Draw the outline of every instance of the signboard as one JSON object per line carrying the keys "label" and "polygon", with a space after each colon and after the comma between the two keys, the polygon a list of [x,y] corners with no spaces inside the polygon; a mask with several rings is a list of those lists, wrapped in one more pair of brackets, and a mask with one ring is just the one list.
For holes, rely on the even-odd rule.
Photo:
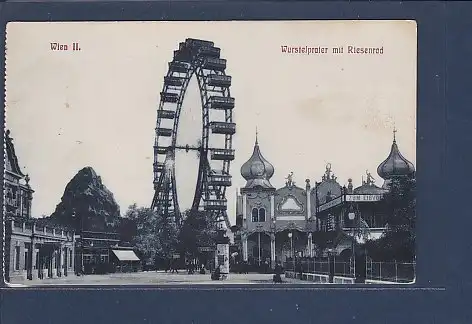
{"label": "signboard", "polygon": [[215,251],[215,247],[207,246],[203,247],[198,247],[198,251],[201,252],[211,252]]}
{"label": "signboard", "polygon": [[175,253],[174,255],[173,253],[173,259],[179,259],[180,258],[180,254]]}
{"label": "signboard", "polygon": [[340,196],[320,206],[319,205],[318,211],[320,212],[326,210],[342,203],[342,196]]}
{"label": "signboard", "polygon": [[222,274],[228,274],[229,272],[229,244],[217,244],[216,259],[216,265],[219,265]]}
{"label": "signboard", "polygon": [[351,202],[372,202],[379,201],[382,199],[382,195],[346,195],[346,201]]}

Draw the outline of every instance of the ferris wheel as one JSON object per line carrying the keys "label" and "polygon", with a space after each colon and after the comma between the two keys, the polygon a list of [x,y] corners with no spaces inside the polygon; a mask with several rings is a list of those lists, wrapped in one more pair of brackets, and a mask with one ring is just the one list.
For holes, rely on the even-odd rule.
{"label": "ferris wheel", "polygon": [[[151,208],[180,224],[183,219],[179,207],[179,191],[176,185],[176,171],[175,157],[178,150],[197,152],[198,173],[196,181],[191,210],[205,210],[211,215],[214,222],[221,227],[225,225],[228,230],[230,226],[227,214],[226,188],[231,186],[230,163],[235,158],[235,153],[232,147],[232,137],[236,131],[236,125],[233,121],[233,111],[235,104],[235,99],[230,95],[231,77],[225,74],[226,60],[220,57],[220,48],[216,47],[213,42],[195,39],[185,39],[174,52],[173,59],[168,65],[168,70],[160,96],[160,103],[157,112],[157,120],[155,132],[154,155],[154,195]],[[200,138],[197,145],[177,144],[179,121],[182,111],[182,105],[189,83],[193,76],[196,77],[200,94],[202,126]],[[210,138],[219,137],[219,145],[214,145]]]}

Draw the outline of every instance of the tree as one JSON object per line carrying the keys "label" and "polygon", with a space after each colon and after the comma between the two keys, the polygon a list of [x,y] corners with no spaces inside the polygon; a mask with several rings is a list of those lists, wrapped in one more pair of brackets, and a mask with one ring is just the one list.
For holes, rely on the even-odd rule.
{"label": "tree", "polygon": [[184,212],[185,217],[179,234],[180,248],[183,253],[195,257],[199,255],[199,247],[205,247],[214,245],[215,235],[215,231],[214,222],[212,222],[212,216],[210,213],[203,211],[189,211]]}
{"label": "tree", "polygon": [[378,241],[368,241],[365,246],[371,256],[378,260],[388,261],[392,260],[405,261],[411,261],[415,259],[415,248],[416,234],[415,230],[416,220],[416,182],[414,178],[406,177],[401,177],[392,180],[388,193],[384,195],[384,200],[388,213],[386,219],[387,226],[385,234]]}
{"label": "tree", "polygon": [[177,246],[177,229],[175,224],[171,221],[169,217],[165,217],[161,215],[149,208],[139,207],[135,204],[133,204],[128,209],[124,217],[130,221],[134,222],[136,230],[136,235],[132,238],[131,243],[138,249],[140,253],[145,259],[154,261],[159,258],[164,259],[169,259],[176,250]]}

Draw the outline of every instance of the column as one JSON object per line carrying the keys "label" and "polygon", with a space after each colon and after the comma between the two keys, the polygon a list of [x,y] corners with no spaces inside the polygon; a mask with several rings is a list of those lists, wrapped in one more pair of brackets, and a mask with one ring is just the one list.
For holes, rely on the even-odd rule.
{"label": "column", "polygon": [[31,246],[31,257],[30,255],[31,263],[31,280],[37,279],[38,275],[38,271],[36,268],[37,253],[38,249],[36,248],[36,244],[34,239],[32,239]]}
{"label": "column", "polygon": [[58,272],[59,276],[63,276],[64,270],[64,250],[62,245],[61,244],[59,251],[59,270]]}
{"label": "column", "polygon": [[72,233],[73,237],[72,242],[69,253],[73,254],[72,255],[72,259],[69,261],[73,261],[69,264],[69,266],[72,272],[73,271],[77,274],[78,272],[76,266],[76,249],[77,245],[75,239],[75,233]]}
{"label": "column", "polygon": [[276,234],[272,233],[270,235],[270,242],[271,260],[271,268],[273,269],[275,268],[276,254],[276,248],[275,235]]}
{"label": "column", "polygon": [[50,275],[52,278],[56,277],[57,273],[54,265],[56,258],[56,253],[55,248],[51,248],[50,257],[49,267],[50,269]]}
{"label": "column", "polygon": [[270,197],[271,203],[270,202],[271,208],[271,219],[274,220],[275,216],[275,201],[273,193]]}
{"label": "column", "polygon": [[[243,212],[242,210],[243,214],[243,221],[245,221],[247,216],[247,195],[245,194],[243,194],[242,201],[243,199],[242,203],[243,207],[242,205]],[[244,222],[243,223],[244,225]]]}
{"label": "column", "polygon": [[311,186],[310,185],[310,180],[308,179],[306,179],[306,200],[307,206],[306,210],[307,212],[306,219],[310,219],[311,215],[311,195],[310,190]]}
{"label": "column", "polygon": [[310,233],[312,232],[308,233],[308,242],[307,242],[309,257],[312,258],[313,256],[313,246],[312,237],[312,233]]}
{"label": "column", "polygon": [[247,262],[248,260],[248,252],[247,239],[247,235],[245,232],[243,235],[242,233],[242,237],[243,255],[243,261]]}

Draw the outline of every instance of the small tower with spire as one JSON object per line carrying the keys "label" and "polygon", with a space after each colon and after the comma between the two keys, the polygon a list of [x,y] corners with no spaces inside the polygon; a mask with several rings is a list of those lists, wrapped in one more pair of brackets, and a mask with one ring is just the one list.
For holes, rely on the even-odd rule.
{"label": "small tower with spire", "polygon": [[253,153],[249,160],[242,165],[241,170],[241,174],[247,182],[244,188],[242,188],[242,191],[253,189],[271,190],[275,190],[275,189],[270,182],[270,179],[273,175],[275,170],[273,165],[268,161],[264,158],[260,150],[258,139],[258,132],[256,127],[255,145],[254,146]]}
{"label": "small tower with spire", "polygon": [[396,134],[397,130],[394,126],[393,133],[393,141],[390,152],[388,156],[377,168],[377,172],[380,177],[385,180],[384,187],[388,186],[389,182],[394,178],[398,177],[409,176],[409,177],[414,176],[415,172],[415,168],[413,164],[402,155],[399,150],[396,140]]}

